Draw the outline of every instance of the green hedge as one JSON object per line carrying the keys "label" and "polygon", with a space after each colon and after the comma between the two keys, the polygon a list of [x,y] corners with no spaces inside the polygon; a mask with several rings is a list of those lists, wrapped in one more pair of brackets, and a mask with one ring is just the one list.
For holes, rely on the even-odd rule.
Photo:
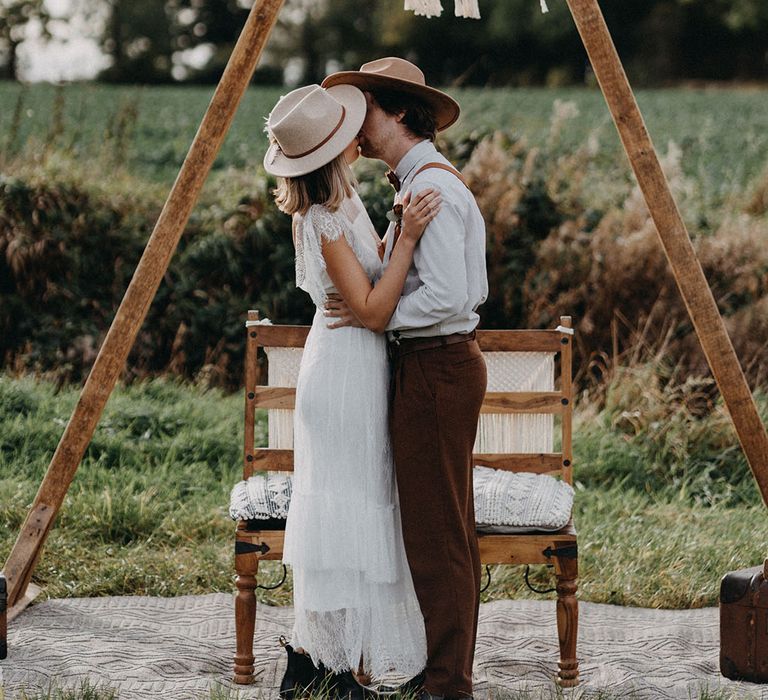
{"label": "green hedge", "polygon": [[[480,311],[484,328],[554,327],[562,313],[573,315],[577,330],[576,364],[581,385],[601,380],[617,361],[651,359],[662,352],[682,378],[708,371],[646,208],[632,182],[607,183],[598,154],[585,147],[569,152],[532,147],[501,132],[468,136],[444,145],[449,157],[464,171],[487,222],[490,296]],[[87,375],[160,211],[159,198],[138,190],[134,197],[119,187],[61,175],[61,167],[54,177],[47,173],[16,177],[0,176],[0,354],[4,368],[50,374],[60,382],[79,382]],[[262,174],[235,170],[214,178],[188,224],[128,360],[127,379],[166,373],[200,380],[209,385],[233,387],[241,384],[245,311],[251,307],[279,323],[309,323],[314,310],[308,296],[295,288],[294,258],[289,219],[275,208],[270,192],[275,183]],[[765,212],[759,207],[750,213],[717,212],[721,221],[709,228],[691,230],[702,265],[718,300],[737,351],[754,385],[764,381],[768,365],[763,350],[768,339],[768,255]],[[383,231],[392,194],[379,165],[366,162],[358,166],[359,192],[378,230]],[[696,209],[689,181],[679,168],[680,151],[671,147],[665,163],[672,187]]]}

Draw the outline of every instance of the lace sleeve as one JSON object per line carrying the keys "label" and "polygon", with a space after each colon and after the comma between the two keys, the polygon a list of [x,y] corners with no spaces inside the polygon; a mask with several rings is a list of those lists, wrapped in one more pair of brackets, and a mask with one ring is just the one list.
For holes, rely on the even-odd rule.
{"label": "lace sleeve", "polygon": [[327,279],[325,262],[322,252],[322,240],[334,241],[346,234],[347,227],[340,212],[331,212],[327,207],[313,204],[304,216],[298,216],[296,220],[296,286],[309,293],[316,306],[323,306],[327,298],[326,285],[330,283]]}
{"label": "lace sleeve", "polygon": [[346,227],[341,211],[332,212],[326,206],[320,205],[312,205],[307,214],[307,218],[319,244],[320,242],[320,237],[329,241],[334,241],[341,237],[345,232]]}

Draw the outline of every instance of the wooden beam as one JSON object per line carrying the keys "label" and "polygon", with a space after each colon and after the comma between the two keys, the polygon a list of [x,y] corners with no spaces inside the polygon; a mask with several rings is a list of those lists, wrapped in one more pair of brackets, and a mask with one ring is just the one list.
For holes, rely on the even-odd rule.
{"label": "wooden beam", "polygon": [[[564,457],[563,453],[475,453],[472,458],[475,465],[510,471],[549,474],[560,472],[564,470],[563,461]],[[244,478],[249,478],[254,472],[269,471],[294,471],[294,453],[292,449],[258,448],[247,454],[246,459],[247,467]],[[250,454],[251,460],[247,459]]]}
{"label": "wooden beam", "polygon": [[508,471],[545,474],[557,473],[563,471],[563,453],[474,453],[473,458],[474,466],[481,466]]}
{"label": "wooden beam", "polygon": [[554,533],[548,534],[485,535],[478,532],[478,540],[481,564],[502,564],[509,565],[553,563],[553,557],[547,557],[544,553],[547,548],[552,546],[556,540],[566,543],[576,542],[576,535],[562,536]]}
{"label": "wooden beam", "polygon": [[506,413],[525,413],[558,414],[563,412],[565,405],[563,395],[559,392],[550,392],[538,391],[536,392],[486,392],[481,409],[481,413],[501,414]]}
{"label": "wooden beam", "polygon": [[[560,392],[486,392],[480,413],[502,414],[513,413],[558,414],[563,412],[568,402]],[[260,409],[274,409],[291,410],[295,408],[296,389],[288,387],[275,387],[257,386],[254,392],[253,406]]]}
{"label": "wooden beam", "polygon": [[[519,351],[560,352],[562,348],[562,332],[555,330],[526,330],[477,330],[477,336],[478,344],[483,351]],[[268,347],[303,347],[310,330],[310,326],[268,325],[260,325],[250,328],[256,335],[258,345]]]}
{"label": "wooden beam", "polygon": [[240,521],[236,533],[236,541],[263,547],[263,551],[259,556],[259,560],[281,560],[283,555],[284,541],[285,530],[274,530],[248,531],[245,529],[246,521]]}
{"label": "wooden beam", "polygon": [[15,603],[16,604],[8,609],[7,617],[7,621],[10,622],[21,614],[35,599],[42,592],[42,588],[30,582],[23,597]]}
{"label": "wooden beam", "polygon": [[570,9],[651,215],[681,294],[708,362],[733,422],[742,447],[764,501],[768,506],[768,436],[720,314],[697,257],[687,230],[678,210],[606,24],[597,0],[566,0]]}
{"label": "wooden beam", "polygon": [[257,386],[254,392],[254,406],[259,409],[274,409],[293,410],[295,407],[295,401],[296,389],[288,387],[275,387]]}
{"label": "wooden beam", "polygon": [[[563,347],[561,358],[561,368],[560,377],[562,394],[568,401],[566,409],[562,413],[561,425],[563,453],[562,457],[563,477],[566,482],[573,485],[573,470],[572,431],[573,404],[572,379],[572,337],[564,335],[562,339]],[[572,318],[568,316],[560,316],[560,325],[566,328],[572,328]]]}
{"label": "wooden beam", "polygon": [[[244,431],[244,449],[243,478],[247,479],[253,474],[252,463],[255,440],[255,395],[253,390],[256,386],[257,366],[257,330],[256,326],[246,327],[245,379]],[[248,322],[257,322],[259,317],[258,310],[248,310],[247,317]]]}
{"label": "wooden beam", "polygon": [[257,345],[267,347],[303,347],[310,330],[310,326],[297,326],[283,325],[271,326],[265,325],[252,326],[250,329],[255,335]]}
{"label": "wooden beam", "polygon": [[[43,545],[118,377],[183,231],[210,169],[224,139],[281,8],[284,0],[257,0],[251,10],[219,84],[213,96],[102,346],[42,482],[27,520],[4,568],[8,581],[8,603],[12,606],[23,597]],[[42,505],[51,514],[45,526],[30,532],[30,520]]]}
{"label": "wooden beam", "polygon": [[294,453],[292,449],[263,448],[254,450],[251,473],[258,471],[293,471],[294,467]]}
{"label": "wooden beam", "polygon": [[478,345],[483,352],[498,351],[520,352],[524,351],[541,352],[559,352],[561,348],[561,342],[562,334],[555,330],[477,330],[477,337]]}

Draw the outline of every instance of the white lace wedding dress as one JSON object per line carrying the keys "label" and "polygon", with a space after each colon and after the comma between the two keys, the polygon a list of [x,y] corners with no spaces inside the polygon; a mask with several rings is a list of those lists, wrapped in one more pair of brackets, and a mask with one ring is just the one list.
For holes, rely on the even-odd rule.
{"label": "white lace wedding dress", "polygon": [[294,482],[285,535],[284,562],[293,566],[295,620],[291,644],[305,649],[316,663],[322,661],[331,671],[356,670],[362,657],[365,670],[375,679],[413,676],[425,668],[426,644],[423,618],[416,597],[404,549],[387,418],[389,374],[385,337],[364,329],[348,327],[330,330],[322,310],[327,294],[335,291],[322,258],[321,237],[332,241],[344,235],[372,282],[383,272],[377,249],[378,236],[356,192],[336,213],[314,204],[304,216],[295,215],[297,285],[309,293],[317,308],[303,354],[297,383],[294,425]]}

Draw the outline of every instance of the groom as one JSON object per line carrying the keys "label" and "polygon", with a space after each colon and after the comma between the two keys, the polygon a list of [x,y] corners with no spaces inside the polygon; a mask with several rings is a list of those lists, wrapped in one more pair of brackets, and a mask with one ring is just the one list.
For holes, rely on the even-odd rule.
{"label": "groom", "polygon": [[[391,168],[387,175],[397,192],[394,203],[398,204],[409,190],[414,195],[430,186],[442,192],[442,207],[421,238],[399,302],[386,330],[394,371],[390,423],[406,553],[426,627],[428,658],[419,699],[471,698],[473,662],[479,603],[480,563],[475,526],[472,481],[472,453],[486,382],[486,367],[474,333],[479,317],[475,310],[486,300],[488,289],[485,262],[485,225],[474,198],[459,172],[434,148],[435,133],[453,124],[459,116],[459,106],[450,96],[426,85],[423,73],[413,64],[400,58],[385,58],[363,65],[360,70],[335,73],[324,79],[323,88],[344,83],[357,86],[366,93],[368,111],[359,135],[362,156],[382,160]],[[327,315],[343,319],[337,325],[355,324],[342,301],[331,302]],[[399,224],[391,223],[385,237],[384,264],[388,262],[399,233]]]}

